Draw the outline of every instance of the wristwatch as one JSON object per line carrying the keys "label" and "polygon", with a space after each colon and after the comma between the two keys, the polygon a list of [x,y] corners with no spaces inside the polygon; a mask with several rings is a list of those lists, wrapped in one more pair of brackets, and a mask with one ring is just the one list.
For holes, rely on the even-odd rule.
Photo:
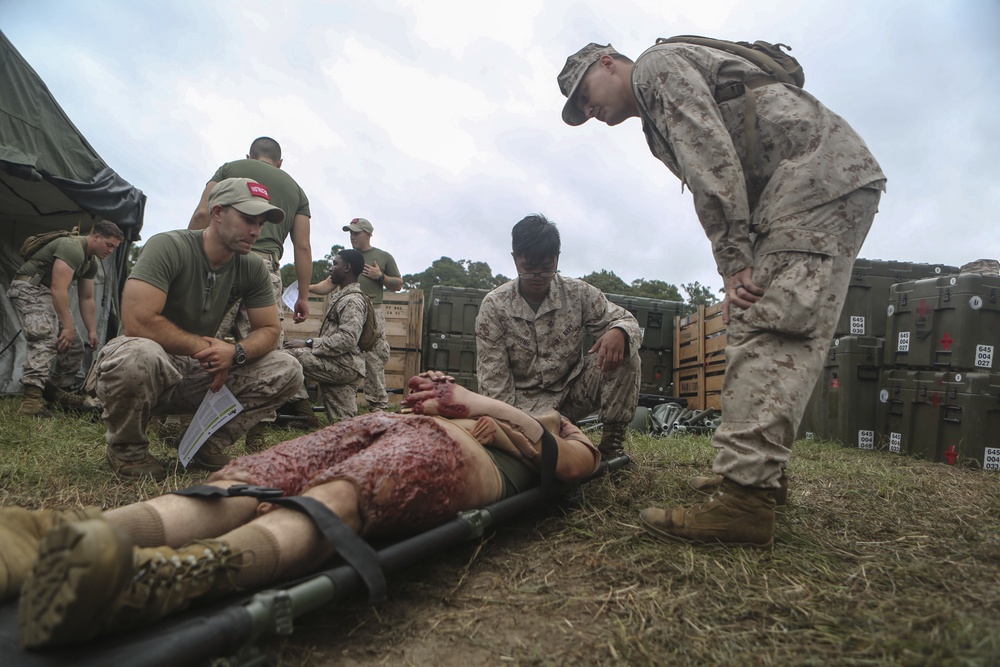
{"label": "wristwatch", "polygon": [[304,341],[306,346],[307,347],[311,349],[312,347],[313,349],[313,344],[314,342],[312,338],[309,338]]}
{"label": "wristwatch", "polygon": [[245,350],[241,344],[237,343],[235,345],[235,352],[233,360],[236,365],[243,365],[248,360],[247,354]]}

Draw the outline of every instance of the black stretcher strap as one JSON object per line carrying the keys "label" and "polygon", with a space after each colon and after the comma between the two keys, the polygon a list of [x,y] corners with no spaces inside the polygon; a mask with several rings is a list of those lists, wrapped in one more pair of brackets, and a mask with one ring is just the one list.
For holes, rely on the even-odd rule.
{"label": "black stretcher strap", "polygon": [[369,591],[370,604],[382,603],[386,598],[387,583],[379,561],[379,554],[354,531],[344,524],[340,518],[322,503],[310,497],[297,496],[269,500],[274,505],[303,512],[310,517],[327,540],[333,545],[337,552],[359,575]]}
{"label": "black stretcher strap", "polygon": [[237,484],[226,488],[209,485],[198,485],[169,492],[173,494],[188,497],[210,498],[215,497],[253,497],[259,500],[270,500],[282,497],[283,493],[282,489],[246,484]]}

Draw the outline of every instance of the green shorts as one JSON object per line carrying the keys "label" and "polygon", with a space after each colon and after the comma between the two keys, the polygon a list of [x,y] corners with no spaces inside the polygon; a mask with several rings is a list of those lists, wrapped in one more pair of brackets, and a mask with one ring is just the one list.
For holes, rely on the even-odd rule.
{"label": "green shorts", "polygon": [[532,468],[512,455],[492,447],[484,447],[500,473],[503,487],[501,499],[506,499],[538,485],[539,481],[539,474]]}

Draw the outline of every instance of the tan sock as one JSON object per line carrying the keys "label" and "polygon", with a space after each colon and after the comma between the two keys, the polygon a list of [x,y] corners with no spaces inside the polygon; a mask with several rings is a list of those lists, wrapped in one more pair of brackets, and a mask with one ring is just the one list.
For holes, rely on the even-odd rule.
{"label": "tan sock", "polygon": [[223,538],[234,552],[243,554],[242,564],[234,578],[234,583],[239,587],[245,589],[254,589],[268,584],[275,583],[279,567],[280,553],[280,544],[276,536],[267,528],[255,523],[239,528],[229,533]]}
{"label": "tan sock", "polygon": [[135,545],[139,547],[154,547],[166,544],[166,534],[163,520],[159,512],[145,502],[125,506],[106,512],[104,516],[109,523],[126,531],[132,538]]}

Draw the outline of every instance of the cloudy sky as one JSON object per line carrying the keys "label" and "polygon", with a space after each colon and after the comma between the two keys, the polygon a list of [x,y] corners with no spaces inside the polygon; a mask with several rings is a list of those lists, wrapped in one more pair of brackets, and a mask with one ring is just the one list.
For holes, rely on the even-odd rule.
{"label": "cloudy sky", "polygon": [[494,271],[511,275],[509,230],[525,214],[540,212],[559,224],[563,239],[562,272],[575,277],[606,268],[628,281],[640,278],[722,286],[687,191],[647,150],[637,118],[611,129],[594,121],[573,129],[561,123],[562,97],[554,80],[568,55],[590,41],[609,43],[633,58],[662,35],[691,34],[788,43],[806,70],[806,88],[850,122],[864,137],[889,177],[888,191],[861,255],[868,258],[958,265],[980,257],[1000,258],[997,208],[1000,203],[1000,4],[994,0],[819,0],[581,1],[379,0],[325,2],[68,0],[0,1],[0,28],[44,80],[70,118],[109,165],[148,196],[143,237],[186,225],[205,183],[222,162],[244,157],[252,138],[269,134],[283,145],[284,167],[303,186],[311,201],[315,258],[348,239],[341,227],[354,216],[368,217],[375,226],[374,244],[393,253],[403,273],[420,272],[441,256],[488,262]]}

